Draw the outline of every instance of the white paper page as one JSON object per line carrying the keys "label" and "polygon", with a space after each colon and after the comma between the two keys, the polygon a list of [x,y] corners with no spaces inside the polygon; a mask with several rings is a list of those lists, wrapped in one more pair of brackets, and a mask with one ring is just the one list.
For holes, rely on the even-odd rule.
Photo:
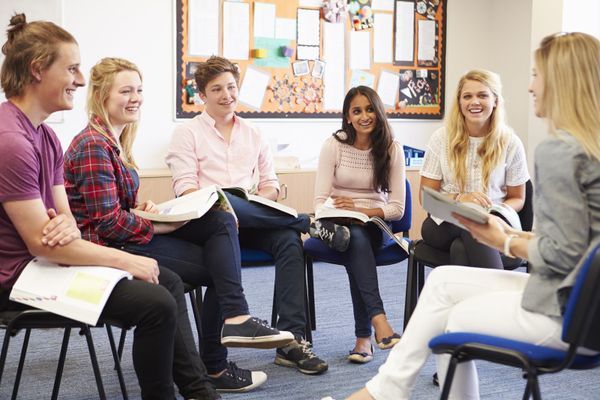
{"label": "white paper page", "polygon": [[374,15],[374,24],[373,33],[374,37],[373,44],[373,61],[376,63],[392,63],[393,59],[393,14],[378,13]]}
{"label": "white paper page", "polygon": [[273,38],[275,35],[275,20],[276,8],[275,4],[254,2],[254,37],[262,37]]}
{"label": "white paper page", "polygon": [[323,106],[324,110],[342,110],[342,107],[345,94],[345,47],[339,44],[344,43],[345,31],[345,25],[333,23],[325,22],[323,26],[323,60],[327,62],[327,66],[324,73],[323,80],[324,87],[323,92]]}
{"label": "white paper page", "polygon": [[323,2],[322,0],[299,0],[298,5],[300,7],[321,7]]}
{"label": "white paper page", "polygon": [[370,31],[350,31],[350,70],[361,69],[370,69],[371,65],[370,58],[371,58],[370,39]]}
{"label": "white paper page", "polygon": [[270,74],[267,73],[249,65],[246,70],[244,78],[240,90],[238,99],[242,103],[257,110],[261,108],[267,86],[270,80]]}
{"label": "white paper page", "polygon": [[435,21],[429,20],[419,20],[418,29],[418,55],[417,59],[425,61],[432,61],[435,57]]}
{"label": "white paper page", "polygon": [[192,56],[207,56],[219,54],[219,0],[190,0],[189,5],[188,23],[189,37],[189,48],[188,53]]}
{"label": "white paper page", "polygon": [[398,73],[382,70],[379,77],[377,88],[377,92],[381,99],[384,105],[388,106],[393,107],[395,106],[399,88],[399,75]]}
{"label": "white paper page", "polygon": [[374,10],[393,11],[394,7],[394,1],[392,0],[372,0],[371,6],[372,10]]}
{"label": "white paper page", "polygon": [[312,60],[319,59],[319,47],[317,46],[304,46],[298,45],[296,50],[297,52],[297,59],[300,60]]}
{"label": "white paper page", "polygon": [[276,18],[275,23],[275,38],[278,39],[296,40],[296,20],[287,18]]}
{"label": "white paper page", "polygon": [[249,3],[224,2],[223,7],[223,57],[235,60],[247,60],[249,57],[249,27],[250,29],[249,7]]}
{"label": "white paper page", "polygon": [[396,15],[395,54],[395,61],[413,61],[414,45],[414,2],[397,1]]}
{"label": "white paper page", "polygon": [[305,45],[320,46],[320,17],[319,10],[301,9],[297,9],[297,45]]}

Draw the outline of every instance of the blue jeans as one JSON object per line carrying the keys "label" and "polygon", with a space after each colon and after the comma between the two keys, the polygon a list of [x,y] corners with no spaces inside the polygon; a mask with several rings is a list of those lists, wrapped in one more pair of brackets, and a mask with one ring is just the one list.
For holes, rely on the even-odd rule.
{"label": "blue jeans", "polygon": [[250,313],[241,284],[240,251],[235,220],[229,213],[218,211],[210,211],[201,218],[193,220],[177,230],[167,235],[155,235],[148,244],[125,243],[118,246],[126,251],[147,256],[156,259],[160,265],[170,269],[179,275],[184,282],[195,287],[207,286],[201,314],[203,360],[209,373],[218,373],[227,367],[227,349],[220,344],[220,335],[223,319]]}
{"label": "blue jeans", "polygon": [[375,252],[382,244],[383,234],[379,228],[373,224],[369,223],[365,225],[350,225],[350,241],[348,249],[343,253],[344,265],[348,275],[355,322],[355,336],[360,338],[370,337],[372,332],[371,325],[371,319],[376,315],[385,313],[379,290],[375,256]]}
{"label": "blue jeans", "polygon": [[250,202],[227,193],[226,194],[238,217],[240,230],[240,246],[264,251],[272,255],[275,263],[275,276],[276,300],[278,311],[278,319],[276,328],[289,331],[300,337],[305,337],[306,317],[304,299],[304,253],[300,234],[308,232],[310,227],[310,218],[304,214],[300,214],[297,218],[262,205]]}

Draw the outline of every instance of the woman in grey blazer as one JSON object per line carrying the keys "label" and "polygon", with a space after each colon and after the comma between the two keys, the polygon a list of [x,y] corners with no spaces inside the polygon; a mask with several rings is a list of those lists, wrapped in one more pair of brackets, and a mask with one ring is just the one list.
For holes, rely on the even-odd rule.
{"label": "woman in grey blazer", "polygon": [[[464,219],[459,219],[477,240],[510,256],[529,259],[532,273],[448,266],[436,268],[429,276],[415,311],[400,342],[396,345],[377,375],[367,383],[365,388],[351,396],[350,399],[408,399],[415,379],[430,353],[428,341],[443,332],[464,331],[496,335],[560,349],[567,348],[561,340],[562,311],[570,288],[586,250],[600,241],[600,95],[597,90],[600,85],[600,40],[582,33],[559,33],[543,39],[535,54],[535,66],[529,90],[533,95],[536,116],[548,119],[551,135],[538,146],[535,153],[536,233],[515,231],[495,216],[490,217],[487,224],[477,224]],[[477,373],[473,361],[458,364],[450,398],[479,399]],[[438,356],[437,362],[439,376],[442,386],[449,356]]]}

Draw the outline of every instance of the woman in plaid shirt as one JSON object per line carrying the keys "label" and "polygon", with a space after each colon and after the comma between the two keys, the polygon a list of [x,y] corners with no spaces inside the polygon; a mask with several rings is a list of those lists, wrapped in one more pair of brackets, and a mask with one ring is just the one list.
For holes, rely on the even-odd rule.
{"label": "woman in plaid shirt", "polygon": [[[236,222],[232,215],[223,211],[210,211],[198,219],[176,223],[151,222],[128,211],[134,208],[157,213],[155,204],[149,201],[138,204],[137,199],[139,180],[131,149],[136,133],[143,98],[141,74],[136,66],[127,60],[115,58],[104,58],[91,69],[87,105],[90,123],[74,138],[65,155],[65,185],[73,213],[84,239],[156,259],[160,265],[173,270],[187,283],[193,286],[207,286],[202,316],[202,325],[223,324],[221,337],[203,336],[203,358],[212,381],[219,391],[245,391],[253,389],[266,381],[266,373],[239,369],[234,362],[227,362],[227,351],[224,346],[272,348],[282,346],[293,340],[293,334],[272,328],[264,322],[250,316],[241,281],[241,261]],[[195,352],[192,336],[187,338],[189,350]]]}

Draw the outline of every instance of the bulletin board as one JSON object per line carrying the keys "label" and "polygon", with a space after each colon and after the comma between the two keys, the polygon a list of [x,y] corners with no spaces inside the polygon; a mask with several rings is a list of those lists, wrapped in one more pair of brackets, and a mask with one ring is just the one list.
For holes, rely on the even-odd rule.
{"label": "bulletin board", "polygon": [[[372,6],[370,19],[361,19],[362,23],[348,9],[337,14],[338,22],[330,22],[325,19],[327,8],[323,9],[321,4],[337,1],[301,0],[176,0],[176,88],[175,115],[177,119],[192,118],[203,110],[193,77],[195,66],[213,54],[228,58],[239,66],[241,77],[237,113],[246,118],[340,118],[344,94],[352,87],[361,84],[375,88],[384,102],[388,118],[429,119],[442,119],[444,112],[445,48],[447,0],[353,0],[358,4]],[[328,13],[327,18],[335,21],[335,15]]]}

